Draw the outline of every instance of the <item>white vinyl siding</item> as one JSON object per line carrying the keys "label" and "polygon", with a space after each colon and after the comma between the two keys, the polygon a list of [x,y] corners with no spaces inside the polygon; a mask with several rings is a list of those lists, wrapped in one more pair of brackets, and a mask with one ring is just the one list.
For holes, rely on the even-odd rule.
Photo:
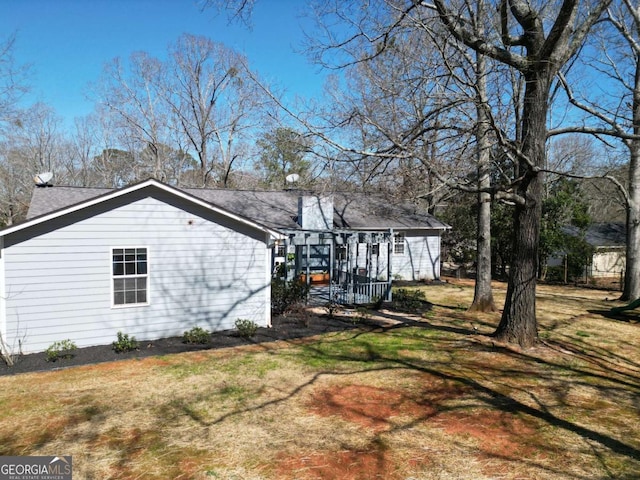
{"label": "white vinyl siding", "polygon": [[[213,331],[233,328],[236,318],[247,318],[264,327],[269,321],[267,295],[268,250],[263,232],[256,232],[227,218],[212,218],[205,212],[193,213],[148,196],[143,199],[96,214],[31,238],[21,232],[25,240],[5,248],[6,294],[6,333],[10,341],[21,337],[25,352],[43,351],[55,341],[70,339],[80,347],[111,343],[119,330],[141,340],[180,335],[196,325]],[[153,297],[147,308],[113,308],[112,265],[108,258],[114,246],[145,246],[153,261],[148,287]]]}
{"label": "white vinyl siding", "polygon": [[[398,237],[394,236],[394,242],[392,246],[392,278],[402,280],[432,280],[440,277],[440,235],[438,230],[415,230],[401,233]],[[372,249],[370,270],[375,278],[379,280],[386,280],[388,255],[388,244],[378,244],[378,255]],[[354,268],[365,269],[367,265],[367,244],[358,244],[358,248],[353,244],[350,249],[350,253],[353,257],[350,264],[343,262],[342,266],[348,271]],[[396,237],[402,239],[403,254],[394,253],[399,245],[395,242]],[[336,258],[340,260],[342,251],[346,255],[346,247],[342,250],[340,246],[336,246]]]}
{"label": "white vinyl siding", "polygon": [[404,255],[394,255],[392,263],[392,272],[395,277],[404,280],[432,280],[440,277],[440,237],[438,231],[407,231],[404,236]]}
{"label": "white vinyl siding", "polygon": [[610,251],[597,251],[592,255],[591,276],[596,277],[619,277],[624,274],[626,263],[626,253],[623,247],[618,249]]}

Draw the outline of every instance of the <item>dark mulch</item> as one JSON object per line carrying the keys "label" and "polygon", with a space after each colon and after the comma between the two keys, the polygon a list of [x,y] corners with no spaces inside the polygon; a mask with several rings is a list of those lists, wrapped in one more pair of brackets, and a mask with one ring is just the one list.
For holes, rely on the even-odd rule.
{"label": "dark mulch", "polygon": [[185,352],[217,349],[275,341],[302,338],[329,332],[341,331],[355,328],[353,322],[347,319],[333,318],[306,314],[298,317],[278,317],[273,319],[272,328],[259,328],[255,336],[248,339],[240,337],[235,331],[228,331],[216,332],[212,334],[210,343],[205,345],[187,344],[183,342],[182,337],[173,337],[150,341],[139,340],[139,349],[130,352],[120,353],[114,352],[111,344],[81,348],[76,349],[73,357],[68,359],[60,359],[54,362],[48,362],[44,352],[19,356],[15,360],[14,365],[10,367],[0,360],[0,375],[11,375],[30,372],[47,371],[76,366],[136,358],[143,358],[156,355],[164,355]]}

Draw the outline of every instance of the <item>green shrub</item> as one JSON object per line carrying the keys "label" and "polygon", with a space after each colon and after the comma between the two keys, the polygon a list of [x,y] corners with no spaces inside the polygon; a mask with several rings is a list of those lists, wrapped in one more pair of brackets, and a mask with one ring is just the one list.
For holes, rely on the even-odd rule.
{"label": "green shrub", "polygon": [[392,301],[393,308],[400,311],[412,313],[413,312],[418,312],[429,309],[430,305],[426,298],[424,291],[420,290],[412,290],[400,288],[393,292]]}
{"label": "green shrub", "polygon": [[45,350],[46,356],[46,361],[50,362],[54,362],[60,359],[68,359],[73,357],[77,348],[74,342],[68,339],[63,340],[55,342],[49,347]]}
{"label": "green shrub", "polygon": [[244,338],[248,338],[252,337],[256,334],[258,326],[255,322],[247,319],[237,319],[235,322],[235,326],[237,330],[239,335]]}
{"label": "green shrub", "polygon": [[128,334],[124,334],[118,330],[117,335],[117,340],[113,342],[113,350],[117,353],[122,353],[132,351],[138,349],[138,343],[133,336],[129,337]]}
{"label": "green shrub", "polygon": [[271,291],[272,313],[278,315],[286,312],[293,307],[306,301],[309,289],[308,285],[299,279],[288,281],[281,279],[273,279],[271,286]]}
{"label": "green shrub", "polygon": [[209,343],[210,339],[210,332],[207,330],[197,326],[189,330],[184,332],[183,337],[183,342],[189,344],[205,344]]}

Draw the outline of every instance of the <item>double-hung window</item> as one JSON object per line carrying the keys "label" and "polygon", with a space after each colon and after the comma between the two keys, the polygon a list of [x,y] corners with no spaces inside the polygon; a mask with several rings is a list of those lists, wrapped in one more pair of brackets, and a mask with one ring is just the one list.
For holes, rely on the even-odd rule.
{"label": "double-hung window", "polygon": [[393,239],[394,249],[393,253],[395,254],[404,255],[405,251],[405,237],[403,233],[399,233],[395,235],[394,235]]}
{"label": "double-hung window", "polygon": [[112,248],[112,274],[113,296],[113,306],[123,306],[144,305],[148,304],[148,251],[146,247],[135,247],[131,248]]}

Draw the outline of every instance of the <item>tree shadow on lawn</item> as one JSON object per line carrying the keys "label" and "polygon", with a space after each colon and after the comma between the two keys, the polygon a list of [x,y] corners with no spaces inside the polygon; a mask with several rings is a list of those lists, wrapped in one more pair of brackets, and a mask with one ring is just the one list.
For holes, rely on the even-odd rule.
{"label": "tree shadow on lawn", "polygon": [[601,316],[608,319],[618,321],[635,324],[640,323],[640,312],[632,310],[629,310],[617,313],[612,311],[611,309],[605,310],[590,309],[586,311],[592,314]]}
{"label": "tree shadow on lawn", "polygon": [[[517,379],[529,380],[534,377],[553,383],[569,383],[573,386],[595,388],[606,398],[614,399],[620,392],[640,392],[640,373],[635,373],[637,364],[598,346],[574,347],[572,338],[561,336],[555,341],[541,341],[538,349],[524,350],[494,341],[490,336],[479,334],[476,330],[431,322],[427,319],[387,310],[375,312],[376,317],[391,321],[386,323],[375,320],[365,320],[354,326],[333,318],[337,325],[353,331],[353,335],[325,341],[304,343],[307,353],[321,359],[365,366],[344,372],[331,370],[318,372],[307,382],[297,386],[281,397],[265,403],[234,411],[203,425],[212,425],[250,410],[255,411],[293,398],[325,376],[350,376],[365,372],[395,370],[400,369],[427,374],[442,381],[464,386],[481,403],[459,407],[466,410],[481,405],[511,414],[524,415],[565,431],[574,433],[586,440],[595,442],[616,453],[636,460],[640,459],[640,449],[619,439],[554,414],[543,399],[537,397],[535,393],[517,386]],[[487,351],[507,356],[521,363],[515,367],[506,367],[497,362],[495,366],[482,364],[489,372],[471,379],[467,372],[475,367],[472,361],[467,365],[462,355],[457,366],[452,360],[442,362],[386,355],[382,346],[360,339],[359,345],[363,352],[351,353],[342,349],[323,349],[320,344],[350,342],[372,332],[384,333],[409,327],[444,333],[444,337],[431,338],[435,342],[454,348],[450,342],[456,342],[457,346],[470,351]],[[386,431],[405,429],[432,417],[449,407],[443,408]],[[558,359],[557,354],[568,354],[585,364],[567,364]],[[567,405],[564,391],[558,391],[551,403]],[[522,394],[532,399],[533,406],[515,397]],[[430,337],[416,335],[413,340],[428,341]],[[547,349],[552,355],[540,355],[540,349]],[[593,416],[598,417],[598,407],[594,405]],[[475,323],[492,327],[475,319]],[[503,392],[513,390],[514,396]],[[290,336],[281,340],[297,338]],[[571,379],[567,381],[567,371]]]}
{"label": "tree shadow on lawn", "polygon": [[[2,369],[0,374],[10,374],[22,371],[45,370],[87,363],[256,344],[261,344],[265,350],[275,354],[281,349],[270,343],[278,340],[300,345],[299,339],[308,338],[304,343],[305,352],[328,361],[341,363],[347,367],[336,370],[325,368],[275,398],[252,405],[234,409],[217,418],[202,419],[190,405],[192,401],[188,396],[173,399],[173,405],[203,427],[209,427],[251,411],[259,411],[273,405],[288,401],[315,387],[320,379],[326,377],[350,377],[356,382],[360,373],[393,371],[412,372],[460,388],[470,401],[459,405],[440,403],[433,396],[433,388],[417,392],[416,403],[430,407],[407,419],[389,422],[386,428],[372,437],[372,451],[376,453],[375,444],[394,432],[410,431],[413,427],[436,418],[446,412],[459,411],[464,419],[471,416],[474,409],[489,410],[511,416],[515,415],[577,435],[589,444],[598,445],[636,462],[640,459],[640,449],[625,440],[574,421],[572,417],[556,411],[558,407],[571,408],[566,396],[566,388],[583,386],[596,389],[599,397],[614,400],[619,392],[640,392],[640,374],[629,373],[635,364],[624,363],[625,369],[608,359],[612,352],[599,347],[581,346],[580,350],[570,351],[572,345],[570,337],[544,342],[544,348],[551,350],[551,355],[540,355],[540,350],[524,351],[497,344],[490,338],[467,329],[410,317],[390,311],[376,312],[390,322],[384,323],[369,320],[354,322],[352,318],[330,318],[318,315],[305,319],[293,317],[278,317],[270,329],[260,329],[253,339],[243,339],[234,332],[213,333],[211,344],[205,346],[184,344],[181,337],[150,342],[141,342],[139,350],[125,354],[115,354],[109,345],[78,350],[76,358],[50,364],[44,360],[44,354],[23,356],[12,370]],[[433,341],[436,348],[454,348],[450,342],[458,342],[458,346],[469,351],[489,350],[517,361],[513,363],[499,362],[497,356],[480,364],[476,358],[463,352],[452,359],[442,360],[429,357],[423,359],[401,354],[390,355],[383,346],[369,341],[365,334],[373,332],[389,332],[409,327],[444,333],[441,337],[415,336],[414,340]],[[516,453],[488,451],[493,458],[517,462],[553,472],[563,473],[561,465],[535,458],[524,458]],[[324,348],[330,342],[349,342],[359,339],[359,352],[351,352],[347,349]],[[310,337],[327,333],[349,331],[354,334],[314,342]],[[546,397],[526,387],[533,378],[543,381]],[[540,442],[536,447],[553,458],[556,454],[550,444]],[[566,364],[560,355],[567,351],[582,363]],[[586,418],[599,416],[599,407],[595,402]],[[561,386],[556,393],[548,386]],[[590,370],[590,363],[600,371]],[[372,422],[381,420],[373,417]]]}
{"label": "tree shadow on lawn", "polygon": [[[597,389],[603,398],[614,399],[618,391],[640,390],[638,378],[614,379],[602,373],[594,373],[583,367],[566,365],[495,343],[486,336],[468,336],[470,350],[490,349],[496,353],[506,355],[519,361],[515,366],[506,367],[499,362],[483,364],[484,373],[472,376],[468,373],[477,366],[472,359],[467,363],[461,355],[459,362],[424,360],[402,356],[385,356],[384,347],[361,339],[359,345],[362,352],[357,353],[339,348],[325,348],[328,342],[350,342],[368,332],[358,329],[353,336],[314,343],[305,344],[305,351],[316,358],[348,365],[345,370],[323,370],[274,399],[234,410],[212,419],[204,419],[192,411],[187,402],[182,406],[183,412],[204,427],[210,427],[246,413],[258,411],[291,400],[316,387],[322,377],[349,378],[348,385],[358,385],[358,375],[364,373],[398,371],[417,373],[435,379],[457,391],[462,391],[467,401],[459,405],[442,403],[433,395],[437,388],[427,388],[412,399],[424,407],[422,412],[404,420],[395,419],[373,436],[371,442],[371,452],[376,453],[375,445],[395,432],[409,431],[425,422],[438,420],[444,414],[458,414],[474,425],[485,421],[481,412],[494,412],[498,417],[503,414],[512,419],[523,418],[537,426],[546,425],[577,435],[590,444],[597,444],[636,463],[640,458],[640,449],[632,444],[601,431],[572,420],[573,416],[553,412],[559,405],[569,409],[571,404],[566,395],[566,391],[561,389],[550,399],[518,384],[520,380],[525,383],[534,378],[552,384],[568,383],[570,387],[589,387]],[[524,446],[543,453],[540,461],[535,455],[527,459],[516,451],[497,452],[482,444],[479,449],[487,456],[503,461],[514,462],[564,475],[563,465],[544,461],[545,457],[555,457],[558,453],[553,445],[543,442],[532,434],[532,438],[518,438]],[[385,327],[377,326],[376,332],[386,332],[405,327],[419,327],[430,330],[471,335],[469,331],[452,330],[425,322],[411,321]],[[597,418],[600,412],[596,401],[593,406],[588,418]],[[374,411],[369,419],[372,424],[381,422],[378,413]],[[598,356],[598,352],[592,351],[592,356]],[[512,432],[515,439],[519,432]],[[358,409],[358,415],[365,415]],[[350,450],[345,444],[344,451]],[[593,383],[593,379],[603,383]]]}

